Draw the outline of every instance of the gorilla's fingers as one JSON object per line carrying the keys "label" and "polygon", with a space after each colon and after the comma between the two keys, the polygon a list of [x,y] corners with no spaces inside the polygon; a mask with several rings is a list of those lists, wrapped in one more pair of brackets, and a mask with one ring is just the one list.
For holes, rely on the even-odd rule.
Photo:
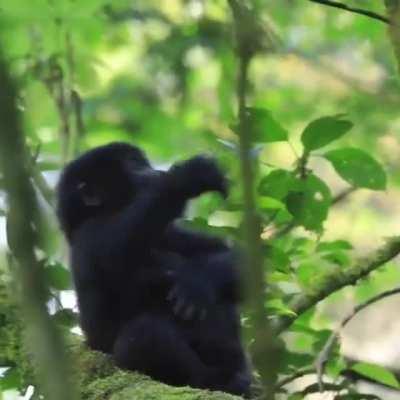
{"label": "gorilla's fingers", "polygon": [[184,311],[182,316],[184,320],[189,320],[193,319],[195,311],[195,307],[194,306],[190,304]]}
{"label": "gorilla's fingers", "polygon": [[179,316],[181,313],[185,305],[185,301],[182,299],[178,299],[173,308],[173,311],[175,315]]}
{"label": "gorilla's fingers", "polygon": [[176,297],[177,299],[178,293],[178,287],[176,286],[174,286],[170,291],[167,296],[166,299],[169,301],[173,301]]}

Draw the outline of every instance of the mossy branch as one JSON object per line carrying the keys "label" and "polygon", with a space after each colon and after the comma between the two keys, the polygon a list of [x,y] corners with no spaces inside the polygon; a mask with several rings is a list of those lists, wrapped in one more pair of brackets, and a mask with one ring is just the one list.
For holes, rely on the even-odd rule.
{"label": "mossy branch", "polygon": [[281,319],[275,327],[277,333],[283,332],[293,323],[296,318],[333,293],[347,286],[356,284],[361,279],[367,276],[381,266],[400,254],[400,237],[393,237],[386,240],[386,243],[373,254],[367,258],[359,260],[351,267],[345,270],[337,271],[328,274],[316,282],[314,288],[312,282],[310,282],[311,287],[308,294],[301,295],[292,302],[289,306],[294,312],[296,316],[288,316]]}
{"label": "mossy branch", "polygon": [[[73,373],[82,399],[89,400],[149,400],[153,399],[162,400],[242,400],[242,398],[225,393],[195,389],[187,387],[173,387],[157,382],[142,374],[121,370],[116,367],[110,356],[90,350],[83,342],[83,337],[68,333],[65,338],[65,347],[68,354],[73,361],[74,369]],[[18,309],[5,294],[9,291],[3,287],[4,282],[0,281],[0,317],[4,323],[0,328],[0,339],[5,337],[5,340],[0,340],[0,360],[6,360],[8,364],[17,364],[24,386],[31,385],[36,386],[36,381],[34,377],[35,367],[32,363],[31,349],[27,349],[21,344],[24,329],[24,325],[20,319]]]}
{"label": "mossy branch", "polygon": [[17,93],[5,62],[0,52],[0,80],[2,87],[0,94],[0,170],[3,176],[8,205],[7,218],[7,238],[14,262],[11,269],[14,283],[26,327],[26,344],[32,351],[36,371],[41,389],[49,399],[72,400],[78,398],[71,382],[65,351],[58,331],[52,322],[46,308],[46,301],[47,291],[42,269],[36,257],[36,241],[39,228],[38,223],[38,209],[34,191],[30,182],[29,159],[16,102]]}

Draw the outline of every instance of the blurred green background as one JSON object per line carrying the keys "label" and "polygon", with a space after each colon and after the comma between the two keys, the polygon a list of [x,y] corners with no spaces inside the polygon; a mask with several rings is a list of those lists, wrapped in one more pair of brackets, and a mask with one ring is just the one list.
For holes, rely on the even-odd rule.
{"label": "blurred green background", "polygon": [[[230,127],[236,123],[236,61],[232,36],[232,17],[227,3],[222,0],[83,0],[0,0],[0,40],[19,90],[19,104],[28,145],[49,185],[54,186],[59,172],[66,161],[84,150],[115,140],[130,142],[143,148],[155,165],[162,167],[199,153],[207,153],[217,156],[231,180],[232,194],[229,206],[212,194],[194,202],[188,213],[191,224],[234,237],[240,212],[236,202],[240,191],[237,139]],[[383,165],[389,179],[386,191],[356,190],[331,209],[322,236],[297,228],[280,242],[293,267],[290,278],[274,275],[279,290],[286,294],[303,290],[323,266],[314,253],[319,241],[346,240],[354,246],[341,254],[345,259],[340,265],[344,268],[349,257],[362,256],[379,246],[383,238],[400,233],[400,83],[396,63],[386,24],[366,17],[302,0],[272,0],[258,3],[259,16],[264,28],[263,49],[251,64],[249,102],[252,107],[267,108],[276,121],[289,132],[289,141],[254,146],[261,177],[275,168],[292,169],[301,150],[300,134],[310,121],[321,116],[342,114],[355,125],[349,133],[330,147],[350,146],[364,149]],[[396,296],[374,306],[358,317],[344,330],[342,353],[351,359],[377,363],[394,371],[400,371],[400,350],[398,344],[400,298]],[[378,293],[400,285],[400,271],[396,262],[390,262],[355,288],[347,288],[332,296],[315,310],[307,323],[314,330],[333,329],[356,304]],[[334,171],[331,165],[317,153],[310,160],[310,168],[329,185],[334,196],[349,187]],[[285,339],[289,349],[308,355],[315,353],[316,335],[290,331]],[[48,260],[66,262],[60,234],[54,232],[46,247]],[[384,2],[376,0],[348,0],[346,4],[385,14]],[[6,253],[5,219],[1,218],[1,240]],[[389,392],[383,398],[400,398],[400,394]],[[44,209],[52,219],[49,207],[42,201]],[[58,232],[54,221],[49,229]],[[292,256],[289,250],[295,248],[297,256]],[[264,236],[267,240],[271,233],[266,229]]]}

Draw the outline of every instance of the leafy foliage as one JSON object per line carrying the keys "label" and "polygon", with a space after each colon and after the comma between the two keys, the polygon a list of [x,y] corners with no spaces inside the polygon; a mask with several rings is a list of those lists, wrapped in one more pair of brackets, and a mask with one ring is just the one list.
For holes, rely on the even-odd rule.
{"label": "leafy foliage", "polygon": [[[266,312],[274,323],[289,319],[295,322],[282,334],[280,372],[281,380],[314,370],[315,357],[323,351],[334,326],[339,326],[351,302],[360,303],[400,282],[399,271],[390,264],[369,279],[357,280],[357,287],[324,299],[323,307],[314,307],[298,314],[293,309],[297,299],[314,294],[316,287],[328,287],[327,274],[345,272],[354,262],[354,254],[374,246],[380,237],[392,234],[394,217],[385,208],[381,193],[365,194],[365,200],[348,196],[349,188],[379,191],[400,183],[398,124],[399,83],[394,73],[392,54],[384,27],[370,19],[308,2],[282,1],[258,3],[254,18],[263,28],[254,42],[262,49],[250,67],[247,119],[251,143],[250,156],[256,172],[255,195],[262,226],[263,253],[268,289],[264,303]],[[232,184],[230,197],[224,202],[212,195],[199,199],[189,209],[185,225],[241,242],[243,210],[235,94],[238,64],[232,42],[232,18],[224,1],[212,0],[206,2],[179,0],[167,1],[86,0],[78,5],[70,0],[48,1],[0,0],[0,39],[20,90],[20,108],[23,113],[26,142],[32,157],[32,183],[39,193],[44,215],[51,220],[54,212],[41,179],[53,186],[56,174],[66,160],[91,147],[115,140],[122,140],[142,146],[160,168],[168,168],[169,163],[202,152],[214,154],[224,167]],[[47,281],[49,302],[58,304],[53,311],[53,321],[63,329],[69,330],[77,325],[77,316],[71,304],[58,305],[59,293],[71,289],[70,274],[64,266],[65,257],[50,221],[46,240],[38,239],[38,249]],[[336,343],[328,354],[322,377],[334,379],[335,384],[325,388],[336,392],[336,399],[376,399],[376,395],[361,393],[345,372],[351,369],[371,380],[398,389],[397,379],[389,369],[361,362],[351,366]],[[11,338],[1,330],[6,317],[0,298],[0,359],[6,370],[0,382],[1,389],[17,388],[23,391],[27,384],[19,379],[21,368],[4,356],[3,338]],[[315,381],[299,392],[285,385],[278,389],[288,389],[287,399],[300,399],[319,390]],[[369,1],[358,2],[361,6],[383,14],[383,2]],[[2,222],[9,216],[0,196],[0,217]],[[249,343],[253,342],[246,329],[247,314],[243,316],[244,332]],[[7,271],[3,280],[8,283],[11,274]],[[0,192],[4,188],[0,175]]]}
{"label": "leafy foliage", "polygon": [[313,121],[309,124],[307,126],[303,132],[301,138],[305,150],[309,152],[325,146],[341,137],[352,128],[353,124],[349,121],[341,119],[343,116],[335,116],[331,117],[323,117]]}
{"label": "leafy foliage", "polygon": [[324,157],[331,162],[335,169],[342,178],[355,187],[362,187],[374,190],[384,190],[386,187],[386,175],[381,165],[369,155],[360,149],[350,148],[336,149],[324,154]]}

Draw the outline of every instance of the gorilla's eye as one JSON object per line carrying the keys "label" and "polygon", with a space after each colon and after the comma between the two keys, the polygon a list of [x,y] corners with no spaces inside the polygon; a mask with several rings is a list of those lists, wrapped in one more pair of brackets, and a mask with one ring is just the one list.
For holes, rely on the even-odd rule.
{"label": "gorilla's eye", "polygon": [[100,195],[87,184],[88,183],[83,181],[78,183],[77,188],[81,196],[82,200],[85,205],[90,207],[93,206],[100,206],[102,202],[101,201]]}

